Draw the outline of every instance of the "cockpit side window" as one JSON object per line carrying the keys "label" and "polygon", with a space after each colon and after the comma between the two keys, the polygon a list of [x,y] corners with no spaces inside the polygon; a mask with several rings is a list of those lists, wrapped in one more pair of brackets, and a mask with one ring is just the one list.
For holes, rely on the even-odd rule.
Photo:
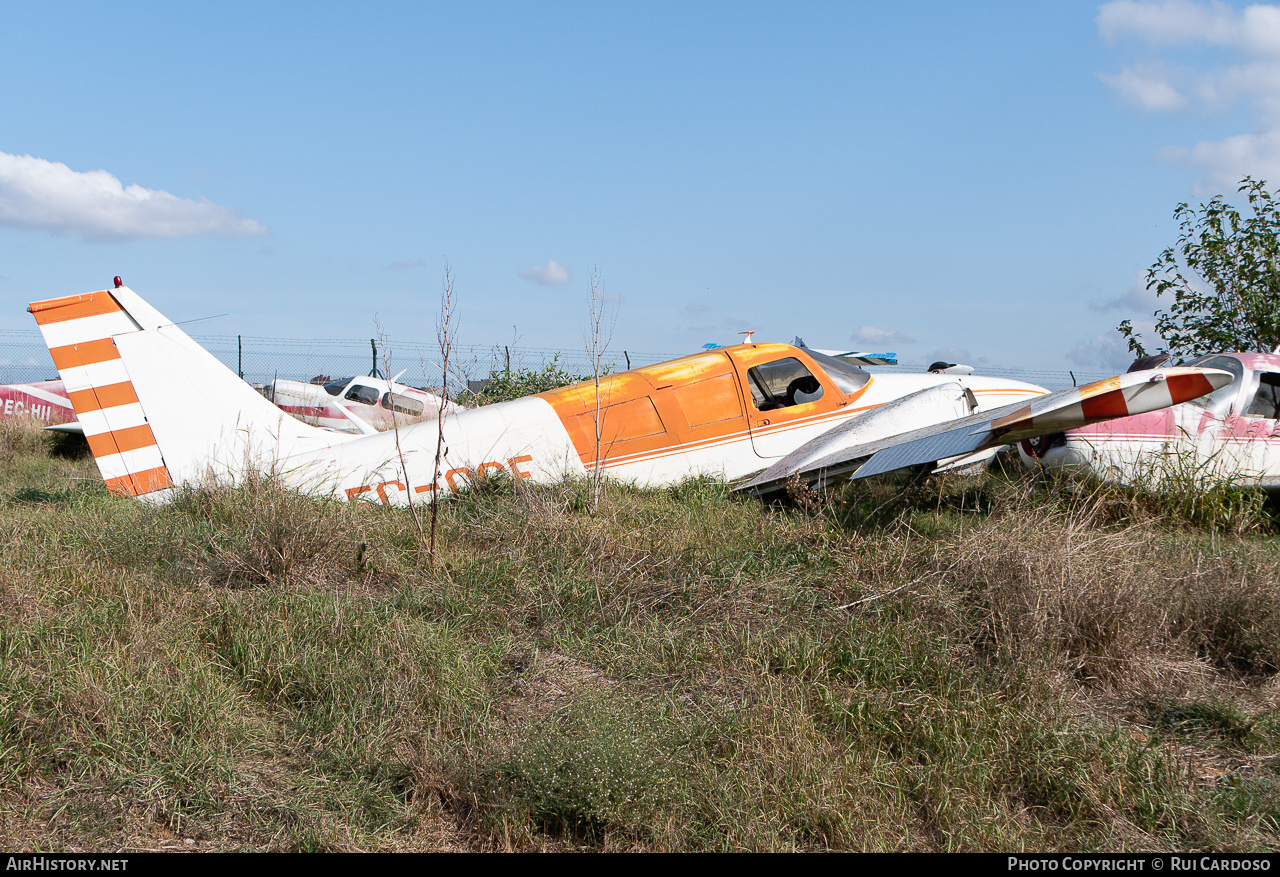
{"label": "cockpit side window", "polygon": [[797,359],[789,357],[755,366],[748,371],[750,387],[755,407],[761,411],[775,410],[816,401],[822,397],[823,389],[817,378]]}
{"label": "cockpit side window", "polygon": [[1274,373],[1260,372],[1258,389],[1244,413],[1245,417],[1258,417],[1275,420],[1280,418],[1280,374]]}
{"label": "cockpit side window", "polygon": [[377,405],[379,400],[379,394],[376,388],[364,385],[356,384],[349,389],[345,395],[345,399],[368,405]]}
{"label": "cockpit side window", "polygon": [[424,405],[421,401],[403,395],[386,392],[381,399],[382,408],[415,417],[423,415]]}
{"label": "cockpit side window", "polygon": [[1230,412],[1230,407],[1237,397],[1244,374],[1243,366],[1238,359],[1210,354],[1188,364],[1193,366],[1219,369],[1231,372],[1233,379],[1230,383],[1207,395],[1191,400],[1190,404],[1205,408],[1218,417],[1226,417]]}

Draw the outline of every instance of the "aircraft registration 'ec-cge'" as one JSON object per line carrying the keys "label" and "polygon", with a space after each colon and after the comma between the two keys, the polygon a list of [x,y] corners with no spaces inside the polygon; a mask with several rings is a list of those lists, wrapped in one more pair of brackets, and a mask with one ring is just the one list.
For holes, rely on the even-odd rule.
{"label": "aircraft registration 'ec-cge'", "polygon": [[873,374],[836,357],[779,343],[747,343],[716,349],[487,407],[456,411],[434,420],[374,434],[352,435],[320,429],[290,417],[245,383],[118,279],[116,288],[30,304],[104,479],[111,491],[159,502],[184,484],[237,483],[253,470],[272,472],[288,485],[305,493],[394,504],[424,501],[501,472],[514,479],[549,482],[598,470],[621,480],[654,487],[705,474],[731,481],[766,470],[741,488],[764,495],[794,476],[821,483],[853,473],[855,477],[923,463],[970,462],[1008,442],[1164,407],[1211,392],[1232,380],[1229,372],[1192,368],[1137,372],[1054,394],[1036,386],[1008,379],[948,374]]}

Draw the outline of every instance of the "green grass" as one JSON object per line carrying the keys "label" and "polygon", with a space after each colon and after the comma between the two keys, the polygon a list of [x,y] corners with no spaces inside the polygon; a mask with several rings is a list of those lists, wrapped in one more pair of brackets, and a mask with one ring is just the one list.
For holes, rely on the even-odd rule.
{"label": "green grass", "polygon": [[703,480],[653,492],[612,485],[593,514],[586,483],[540,488],[494,481],[440,506],[441,535],[434,566],[407,511],[306,499],[259,478],[235,490],[191,490],[161,509],[106,495],[90,461],[28,428],[0,429],[0,841],[9,849],[502,850],[954,850],[1275,849],[1280,829],[1280,706],[1274,693],[1280,658],[1280,552],[1270,520],[1244,502],[1250,525],[1153,511],[1133,495],[1047,484],[1012,473],[909,484],[889,478],[776,507],[736,498],[723,486]]}

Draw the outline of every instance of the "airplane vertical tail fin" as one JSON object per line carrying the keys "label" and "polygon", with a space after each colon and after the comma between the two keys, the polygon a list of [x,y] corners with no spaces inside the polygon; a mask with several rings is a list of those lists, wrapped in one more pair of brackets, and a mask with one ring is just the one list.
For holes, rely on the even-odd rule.
{"label": "airplane vertical tail fin", "polygon": [[140,330],[138,325],[106,290],[30,304],[29,308],[40,327],[85,435],[109,491],[138,497],[171,487],[173,482],[122,359],[112,339],[116,335]]}
{"label": "airplane vertical tail fin", "polygon": [[334,436],[290,418],[261,396],[126,286],[34,303],[29,308],[40,327],[102,475],[111,492],[150,499],[163,499],[175,485],[211,474],[233,480],[247,467],[334,442]]}

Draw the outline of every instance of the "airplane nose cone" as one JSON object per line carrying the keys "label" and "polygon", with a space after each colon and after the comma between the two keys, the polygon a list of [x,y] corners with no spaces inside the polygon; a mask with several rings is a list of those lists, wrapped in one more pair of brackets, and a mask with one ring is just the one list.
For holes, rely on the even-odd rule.
{"label": "airplane nose cone", "polygon": [[1058,432],[1026,439],[1020,441],[1020,448],[1024,455],[1036,459],[1043,458],[1052,448],[1063,446],[1066,437],[1064,432]]}
{"label": "airplane nose cone", "polygon": [[1060,432],[1032,439],[1024,440],[1019,443],[1019,454],[1025,466],[1032,469],[1052,469],[1089,467],[1092,462],[1092,448],[1089,442],[1069,433]]}

